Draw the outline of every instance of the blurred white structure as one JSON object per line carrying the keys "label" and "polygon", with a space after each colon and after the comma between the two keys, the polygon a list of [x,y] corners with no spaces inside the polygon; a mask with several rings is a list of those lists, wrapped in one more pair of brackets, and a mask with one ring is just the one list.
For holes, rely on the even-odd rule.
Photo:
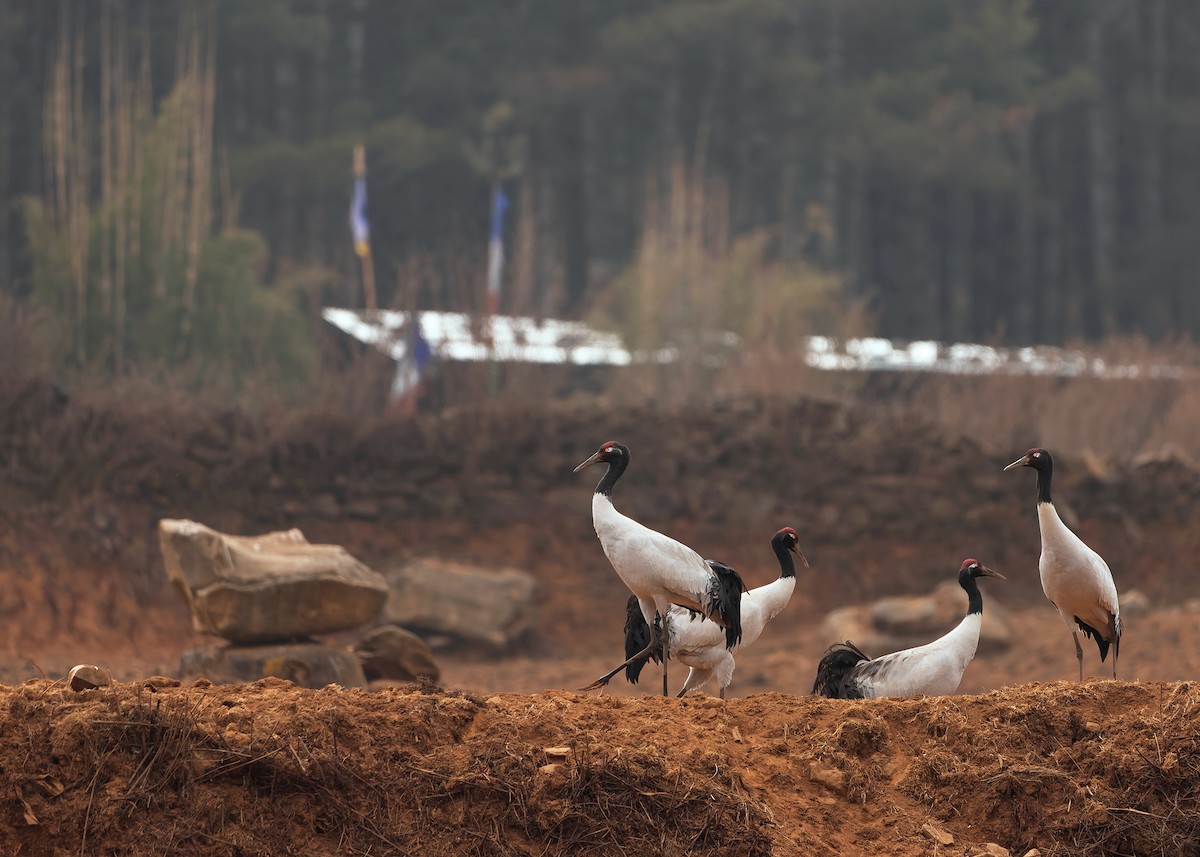
{"label": "blurred white structure", "polygon": [[[905,371],[968,375],[1002,374],[1113,378],[1195,378],[1195,368],[1161,365],[1111,364],[1082,352],[1051,347],[998,348],[979,344],[961,343],[946,345],[931,341],[896,342],[873,337],[839,340],[821,335],[806,338],[806,363],[817,369],[833,371]],[[666,348],[647,353],[629,351],[616,333],[598,330],[579,322],[511,316],[473,317],[463,313],[424,311],[416,313],[422,335],[437,359],[457,361],[495,361],[558,364],[627,366],[637,363],[670,363],[679,358],[678,348]],[[369,311],[325,308],[323,318],[361,342],[376,347],[404,366],[410,359],[411,342],[410,313],[398,311]],[[720,332],[709,335],[712,363],[723,363],[725,352],[739,345],[736,334]]]}

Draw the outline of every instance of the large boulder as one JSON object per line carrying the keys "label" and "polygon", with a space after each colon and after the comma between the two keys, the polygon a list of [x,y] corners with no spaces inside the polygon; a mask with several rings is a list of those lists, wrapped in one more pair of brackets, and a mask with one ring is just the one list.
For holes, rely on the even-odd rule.
{"label": "large boulder", "polygon": [[310,544],[298,529],[246,537],[225,535],[192,521],[163,519],[159,524],[159,537],[168,577],[188,604],[196,631],[217,635],[235,643],[254,643],[286,640],[350,629],[371,622],[379,613],[389,594],[385,579],[338,546]]}
{"label": "large boulder", "polygon": [[528,573],[513,568],[482,568],[439,560],[421,559],[384,573],[392,592],[382,613],[384,621],[412,629],[448,635],[461,640],[485,643],[494,647],[507,648],[534,625],[536,620],[535,597],[538,588],[535,579]]}
{"label": "large boulder", "polygon": [[[957,582],[945,581],[928,595],[887,597],[870,604],[842,607],[830,612],[824,621],[822,635],[829,640],[851,640],[864,651],[874,657],[931,642],[954,628],[965,615],[967,598]],[[986,597],[978,647],[979,654],[1003,651],[1011,645],[1013,631],[1007,612],[994,597]]]}
{"label": "large boulder", "polygon": [[217,683],[244,683],[270,676],[287,679],[300,686],[314,688],[335,684],[345,687],[366,687],[366,679],[358,658],[354,653],[343,649],[336,649],[314,642],[302,642],[255,646],[223,645],[189,650],[180,657],[180,677],[185,679],[203,677]]}

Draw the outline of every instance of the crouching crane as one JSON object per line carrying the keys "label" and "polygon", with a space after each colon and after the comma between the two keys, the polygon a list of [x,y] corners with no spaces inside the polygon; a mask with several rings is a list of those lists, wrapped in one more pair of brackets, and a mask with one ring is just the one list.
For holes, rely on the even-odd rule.
{"label": "crouching crane", "polygon": [[812,692],[826,697],[852,699],[894,696],[903,697],[951,694],[958,688],[966,667],[975,655],[982,621],[982,597],[976,581],[980,577],[992,577],[1003,580],[1004,576],[969,558],[960,566],[959,583],[968,595],[968,612],[956,628],[931,643],[872,659],[849,641],[832,645],[820,661]]}

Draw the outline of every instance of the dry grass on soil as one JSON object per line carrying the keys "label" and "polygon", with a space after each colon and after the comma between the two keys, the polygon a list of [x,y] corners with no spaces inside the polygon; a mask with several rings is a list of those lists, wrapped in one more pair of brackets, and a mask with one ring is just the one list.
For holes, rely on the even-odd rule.
{"label": "dry grass on soil", "polygon": [[[991,841],[1021,854],[1035,845],[1044,855],[1187,854],[1200,846],[1200,691],[1194,685],[1109,682],[1033,684],[972,697],[842,702],[770,693],[729,701],[583,696],[567,692],[481,696],[426,688],[371,693],[331,688],[311,692],[271,678],[243,686],[176,685],[165,678],[77,694],[43,679],[0,688],[0,773],[7,796],[0,851],[32,857],[56,854],[404,854],[449,855],[494,854],[977,854]],[[926,823],[952,834],[953,846],[935,846]]]}

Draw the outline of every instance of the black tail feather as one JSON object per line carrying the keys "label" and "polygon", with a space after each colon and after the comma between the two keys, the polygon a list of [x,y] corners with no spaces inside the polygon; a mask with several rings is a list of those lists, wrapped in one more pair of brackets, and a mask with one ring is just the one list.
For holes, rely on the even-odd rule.
{"label": "black tail feather", "polygon": [[742,635],[740,603],[742,593],[746,590],[746,586],[735,569],[719,561],[707,560],[708,564],[714,573],[709,586],[707,607],[709,618],[721,624],[725,629],[727,649],[732,649],[741,641]]}
{"label": "black tail feather", "polygon": [[[1094,639],[1097,645],[1099,652],[1101,661],[1104,662],[1107,656],[1110,646],[1110,641],[1106,639],[1094,628],[1084,622],[1077,617],[1073,617],[1075,621],[1086,637]],[[1119,635],[1116,639],[1119,646]]]}
{"label": "black tail feather", "polygon": [[[631,595],[627,602],[627,616],[624,628],[625,636],[625,659],[631,658],[647,647],[651,640],[651,631],[641,611],[637,597]],[[630,664],[625,668],[626,680],[632,684],[637,684],[641,672],[650,658],[642,658]],[[661,657],[654,657],[655,662],[661,662]]]}
{"label": "black tail feather", "polygon": [[844,680],[854,667],[871,658],[848,640],[843,643],[835,643],[829,647],[819,663],[812,693],[831,698],[861,698],[862,695]]}

